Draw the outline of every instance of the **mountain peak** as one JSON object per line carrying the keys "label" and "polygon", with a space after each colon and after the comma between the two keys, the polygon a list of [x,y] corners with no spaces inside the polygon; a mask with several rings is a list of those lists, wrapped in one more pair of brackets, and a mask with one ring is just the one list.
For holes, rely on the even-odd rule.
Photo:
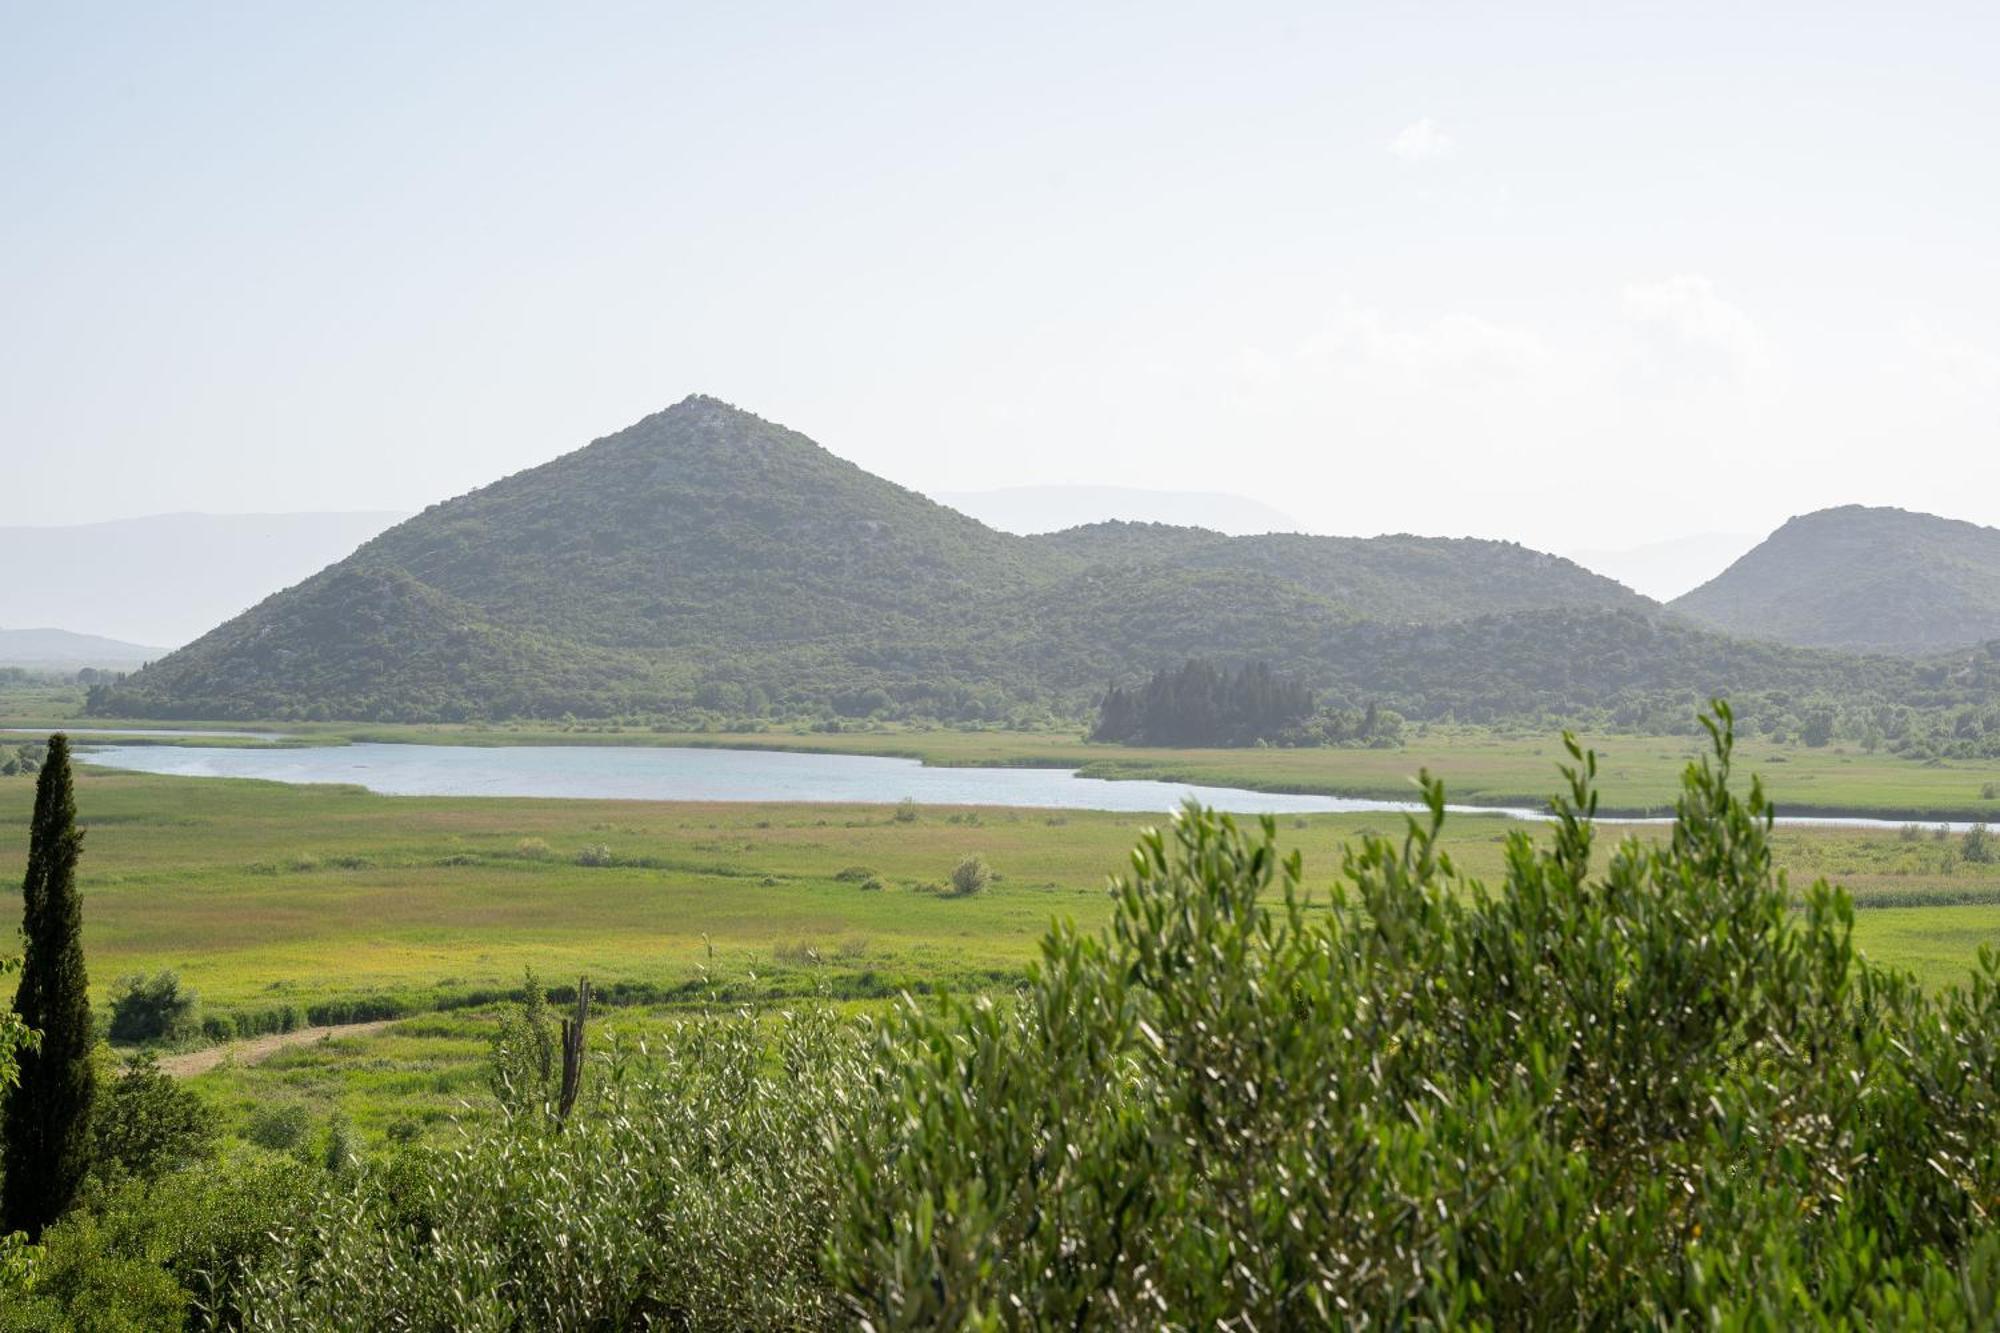
{"label": "mountain peak", "polygon": [[1435,623],[1495,611],[1650,606],[1610,581],[1522,547],[1410,538],[1229,537],[1192,528],[1114,523],[1034,539],[1003,533],[835,456],[802,434],[699,393],[573,452],[431,508],[163,660],[99,703],[140,716],[296,716],[302,708],[347,718],[439,718],[667,713],[692,708],[997,720],[1028,710],[1065,716],[1085,706],[1104,681],[1203,653],[1264,659],[1309,681],[1329,678],[1328,629],[1360,618]]}
{"label": "mountain peak", "polygon": [[1673,608],[1714,627],[1749,636],[1814,647],[1910,654],[1938,652],[2000,638],[2000,529],[1899,508],[1844,505],[1795,516],[1715,578],[1672,603]]}

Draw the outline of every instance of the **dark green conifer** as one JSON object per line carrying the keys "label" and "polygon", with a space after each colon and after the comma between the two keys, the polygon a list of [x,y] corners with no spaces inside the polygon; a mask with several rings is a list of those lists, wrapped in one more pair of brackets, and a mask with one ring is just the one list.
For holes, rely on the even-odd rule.
{"label": "dark green conifer", "polygon": [[93,1039],[75,874],[83,834],[75,825],[75,805],[67,737],[53,735],[38,781],[24,889],[24,960],[13,1008],[26,1025],[41,1035],[38,1046],[21,1054],[18,1082],[7,1097],[4,1121],[4,1184],[0,1186],[0,1207],[7,1228],[36,1237],[70,1205],[88,1169],[94,1077],[91,1058]]}

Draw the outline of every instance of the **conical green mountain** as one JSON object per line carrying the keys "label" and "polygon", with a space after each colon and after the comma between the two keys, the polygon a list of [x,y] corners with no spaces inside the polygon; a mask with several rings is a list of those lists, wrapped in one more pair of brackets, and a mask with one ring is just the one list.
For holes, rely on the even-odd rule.
{"label": "conical green mountain", "polygon": [[1857,651],[1923,655],[2000,639],[2000,529],[1892,508],[1844,506],[1795,517],[1716,578],[1676,600],[1672,608],[1704,624],[1729,632],[1795,644]]}
{"label": "conical green mountain", "polygon": [[1135,678],[1191,655],[1264,660],[1322,689],[1381,698],[1424,716],[1476,716],[1605,705],[1637,689],[1698,696],[1712,687],[1822,688],[1854,675],[1852,661],[1745,646],[1661,618],[1657,605],[1568,561],[1503,542],[1418,538],[1228,537],[1198,529],[1112,522],[1029,539],[999,532],[840,460],[803,436],[707,397],[693,397],[583,449],[427,510],[92,700],[96,713],[154,717],[408,719],[670,715],[688,713],[934,717],[951,720],[1080,714],[1107,680]]}

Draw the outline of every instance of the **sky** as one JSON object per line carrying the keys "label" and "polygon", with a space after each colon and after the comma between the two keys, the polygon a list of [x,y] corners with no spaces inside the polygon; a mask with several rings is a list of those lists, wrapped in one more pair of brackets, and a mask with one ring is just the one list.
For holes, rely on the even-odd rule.
{"label": "sky", "polygon": [[73,523],[170,510],[417,509],[579,446],[698,391],[798,429],[870,470],[926,492],[1071,482],[1239,492],[1296,516],[1310,531],[1498,536],[1557,551],[1769,530],[1790,514],[1839,503],[1892,504],[2000,525],[2000,7],[1989,5],[774,5],[0,4],[0,501],[10,523]]}

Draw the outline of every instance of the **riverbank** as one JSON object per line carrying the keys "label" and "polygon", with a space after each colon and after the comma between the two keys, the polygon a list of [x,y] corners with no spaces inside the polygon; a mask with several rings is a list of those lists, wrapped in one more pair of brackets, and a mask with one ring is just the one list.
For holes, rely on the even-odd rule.
{"label": "riverbank", "polygon": [[[1068,769],[1087,779],[1151,781],[1355,800],[1408,800],[1413,776],[1424,768],[1445,777],[1453,802],[1475,807],[1543,809],[1563,755],[1558,737],[1550,731],[1433,725],[1413,727],[1397,749],[1181,749],[1114,746],[1087,742],[1075,733],[855,725],[834,732],[784,726],[754,731],[659,731],[586,724],[412,724],[186,720],[178,722],[0,714],[0,725],[45,728],[179,729],[244,734],[279,733],[285,746],[335,746],[359,743],[473,746],[685,747],[843,754],[910,759],[935,768],[998,767]],[[2000,820],[2000,762],[1954,760],[1912,761],[1844,742],[1815,747],[1747,735],[1738,740],[1739,768],[1762,773],[1788,816],[1924,823]],[[1581,739],[1600,754],[1600,811],[1610,817],[1639,818],[1669,814],[1683,766],[1704,750],[1706,736],[1587,733]],[[179,742],[191,746],[233,745],[227,737],[203,736]]]}

